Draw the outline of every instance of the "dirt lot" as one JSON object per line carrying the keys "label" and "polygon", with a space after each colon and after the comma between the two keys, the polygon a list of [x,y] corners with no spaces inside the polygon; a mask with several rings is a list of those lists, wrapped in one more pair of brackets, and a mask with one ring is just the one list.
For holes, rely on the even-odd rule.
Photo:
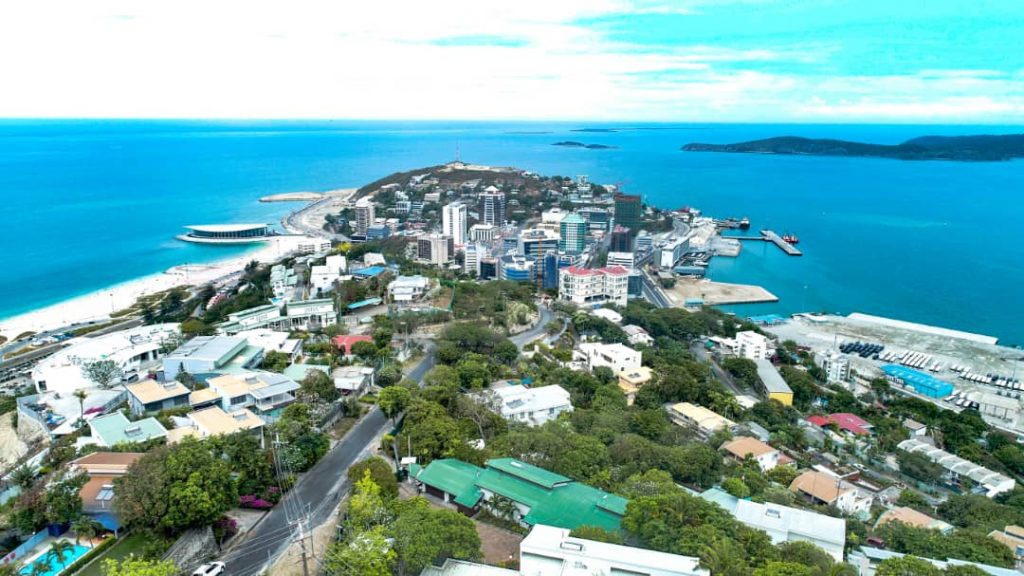
{"label": "dirt lot", "polygon": [[686,299],[699,298],[709,305],[769,302],[779,301],[776,296],[760,286],[715,282],[710,280],[693,278],[678,278],[674,287],[665,291],[670,300],[675,304],[681,306]]}

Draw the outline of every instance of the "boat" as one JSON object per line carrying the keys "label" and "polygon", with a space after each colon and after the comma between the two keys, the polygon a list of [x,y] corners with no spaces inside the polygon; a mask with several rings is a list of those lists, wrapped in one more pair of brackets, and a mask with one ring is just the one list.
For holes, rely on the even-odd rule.
{"label": "boat", "polygon": [[795,245],[799,243],[799,239],[796,235],[788,233],[782,236],[782,240],[788,244]]}
{"label": "boat", "polygon": [[750,228],[750,221],[748,217],[743,217],[739,222],[739,228],[743,230],[746,230]]}

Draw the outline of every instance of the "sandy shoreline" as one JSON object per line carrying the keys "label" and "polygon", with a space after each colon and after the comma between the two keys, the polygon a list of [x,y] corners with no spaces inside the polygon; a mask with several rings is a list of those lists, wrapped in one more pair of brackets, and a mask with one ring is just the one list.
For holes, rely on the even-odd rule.
{"label": "sandy shoreline", "polygon": [[243,270],[248,261],[257,260],[265,263],[276,261],[296,249],[298,244],[309,239],[304,236],[279,236],[269,241],[257,250],[238,256],[206,264],[195,264],[175,266],[163,272],[135,279],[19,315],[0,320],[0,334],[10,339],[28,331],[39,332],[58,328],[75,323],[107,320],[111,312],[128,308],[140,297],[170,289],[178,286],[201,285]]}

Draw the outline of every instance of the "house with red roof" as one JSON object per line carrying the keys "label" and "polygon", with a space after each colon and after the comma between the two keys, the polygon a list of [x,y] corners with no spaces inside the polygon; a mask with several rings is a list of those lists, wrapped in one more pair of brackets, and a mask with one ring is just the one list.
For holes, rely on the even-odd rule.
{"label": "house with red roof", "polygon": [[343,352],[347,356],[352,354],[352,345],[358,342],[373,342],[373,337],[366,335],[338,335],[333,338],[332,342],[336,349]]}
{"label": "house with red roof", "polygon": [[807,421],[819,427],[824,427],[830,424],[834,424],[841,430],[857,436],[866,436],[871,434],[872,425],[861,417],[851,413],[835,413],[828,416],[813,415],[806,418]]}

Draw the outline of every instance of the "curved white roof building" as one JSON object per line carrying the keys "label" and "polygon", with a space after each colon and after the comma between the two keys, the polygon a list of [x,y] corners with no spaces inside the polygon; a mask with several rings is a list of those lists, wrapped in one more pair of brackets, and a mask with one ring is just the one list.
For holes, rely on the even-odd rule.
{"label": "curved white roof building", "polygon": [[176,237],[180,240],[199,243],[230,244],[247,243],[264,241],[277,234],[268,224],[216,224],[212,225],[196,225],[184,226],[189,232]]}

